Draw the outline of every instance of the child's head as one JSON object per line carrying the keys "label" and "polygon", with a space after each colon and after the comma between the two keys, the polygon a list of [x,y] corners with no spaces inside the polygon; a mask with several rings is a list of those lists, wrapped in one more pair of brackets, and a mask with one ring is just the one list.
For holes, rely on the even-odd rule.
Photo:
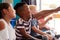
{"label": "child's head", "polygon": [[20,3],[17,3],[14,8],[16,10],[16,14],[21,17],[29,17],[30,15],[30,11],[27,4],[24,2]]}
{"label": "child's head", "polygon": [[36,10],[37,6],[35,5],[29,5],[30,10],[33,15],[37,13],[37,8]]}
{"label": "child's head", "polygon": [[15,18],[16,14],[15,16],[15,12],[11,5],[8,3],[0,3],[0,18],[8,17],[9,18]]}

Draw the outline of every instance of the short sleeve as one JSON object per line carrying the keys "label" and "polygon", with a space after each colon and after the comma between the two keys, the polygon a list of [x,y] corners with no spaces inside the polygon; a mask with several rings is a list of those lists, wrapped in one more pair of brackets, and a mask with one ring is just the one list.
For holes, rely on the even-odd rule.
{"label": "short sleeve", "polygon": [[37,21],[38,20],[34,19],[31,21],[31,25],[32,27],[35,26],[35,28],[38,24],[37,25]]}
{"label": "short sleeve", "polygon": [[24,28],[24,25],[22,20],[20,19],[16,21],[16,28]]}

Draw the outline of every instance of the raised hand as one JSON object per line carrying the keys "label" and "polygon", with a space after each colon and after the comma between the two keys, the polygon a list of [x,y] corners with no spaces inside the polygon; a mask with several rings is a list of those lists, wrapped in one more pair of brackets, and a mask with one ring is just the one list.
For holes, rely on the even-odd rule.
{"label": "raised hand", "polygon": [[57,11],[55,12],[60,11],[60,7],[59,7],[55,9]]}
{"label": "raised hand", "polygon": [[52,20],[52,17],[50,17],[46,20]]}

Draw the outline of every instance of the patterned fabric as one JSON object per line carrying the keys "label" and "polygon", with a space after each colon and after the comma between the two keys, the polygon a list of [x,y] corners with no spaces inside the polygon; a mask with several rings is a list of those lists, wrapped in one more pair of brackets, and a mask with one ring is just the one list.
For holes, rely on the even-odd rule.
{"label": "patterned fabric", "polygon": [[20,18],[21,19],[17,20],[15,30],[16,30],[16,34],[17,38],[21,39],[22,38],[22,34],[21,36],[19,29],[21,28],[25,28],[26,31],[29,35],[31,30],[31,25],[30,21],[32,20],[31,17],[28,21],[24,21],[24,20]]}
{"label": "patterned fabric", "polygon": [[[31,27],[35,27],[39,29],[39,24],[37,19],[35,18],[33,18],[31,22]],[[31,29],[31,35],[35,37],[37,34],[38,33],[34,32],[35,31]]]}

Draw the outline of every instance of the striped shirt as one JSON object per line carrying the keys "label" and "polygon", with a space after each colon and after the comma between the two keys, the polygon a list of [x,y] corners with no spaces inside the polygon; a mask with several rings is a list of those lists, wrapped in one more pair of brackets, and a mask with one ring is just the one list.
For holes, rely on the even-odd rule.
{"label": "striped shirt", "polygon": [[25,28],[26,31],[29,35],[31,31],[31,22],[32,18],[31,18],[27,21],[25,21],[21,18],[17,20],[15,30],[16,30],[16,34],[17,38],[20,38],[18,39],[22,38],[22,35],[20,33],[19,28]]}

